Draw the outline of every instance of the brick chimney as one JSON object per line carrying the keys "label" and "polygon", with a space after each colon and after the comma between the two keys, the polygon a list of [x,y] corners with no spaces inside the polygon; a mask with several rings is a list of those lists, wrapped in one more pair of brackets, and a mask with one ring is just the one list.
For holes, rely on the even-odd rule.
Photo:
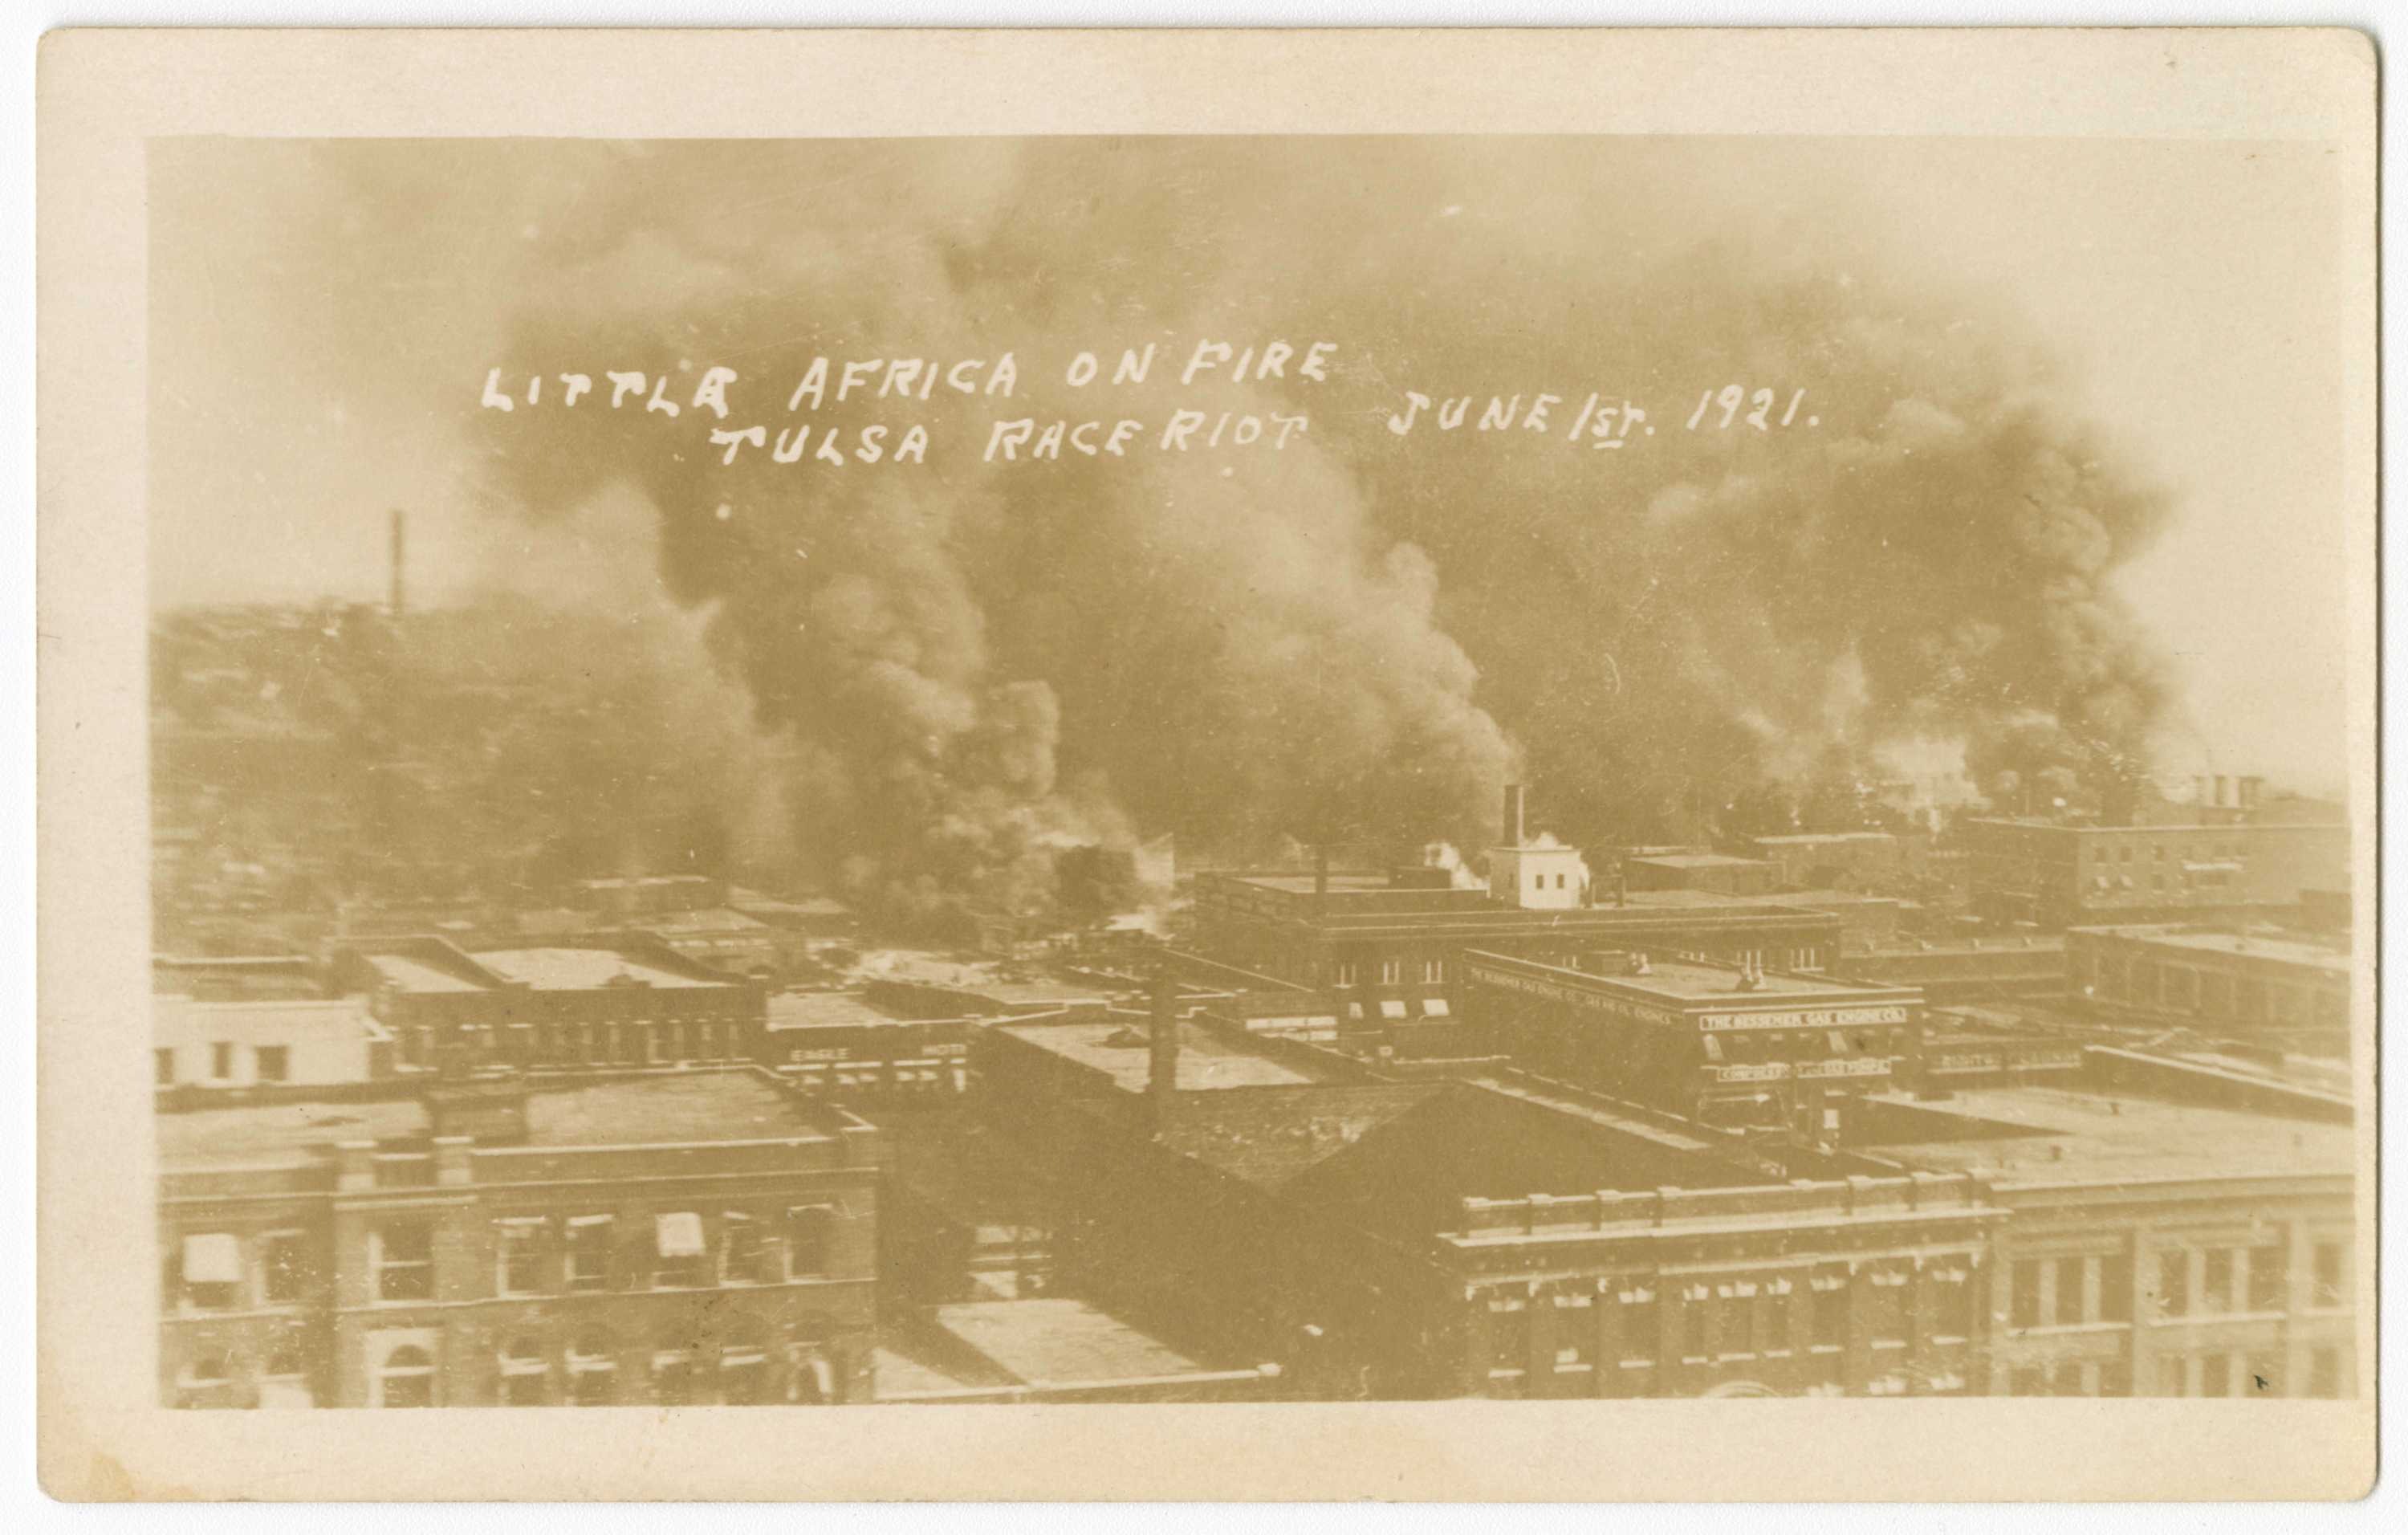
{"label": "brick chimney", "polygon": [[1523,784],[1508,784],[1504,791],[1500,846],[1516,849],[1525,843],[1525,792]]}
{"label": "brick chimney", "polygon": [[405,616],[406,603],[405,560],[406,556],[406,513],[396,508],[390,512],[390,579],[389,615],[396,621]]}
{"label": "brick chimney", "polygon": [[1328,889],[1329,863],[1329,854],[1326,844],[1314,847],[1314,875],[1313,893],[1316,897],[1326,897]]}
{"label": "brick chimney", "polygon": [[1167,965],[1156,973],[1153,989],[1149,1040],[1148,1096],[1157,1127],[1166,1120],[1177,1091],[1177,1070],[1180,1054],[1179,1023],[1177,1005],[1178,985]]}

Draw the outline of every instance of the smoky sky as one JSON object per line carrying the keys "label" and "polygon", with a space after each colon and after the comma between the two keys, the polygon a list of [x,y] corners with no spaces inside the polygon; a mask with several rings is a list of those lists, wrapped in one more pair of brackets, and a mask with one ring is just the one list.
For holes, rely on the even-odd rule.
{"label": "smoky sky", "polygon": [[[2182,466],[2112,407],[2012,272],[1943,262],[1842,152],[1775,165],[1746,146],[1684,140],[1138,140],[300,147],[257,178],[303,187],[316,217],[277,237],[288,339],[245,328],[225,349],[323,380],[346,431],[441,444],[415,491],[453,509],[432,522],[437,559],[511,563],[609,510],[608,549],[701,626],[715,688],[734,689],[788,768],[778,790],[796,860],[863,888],[1012,898],[1061,841],[1158,835],[1236,853],[1292,839],[1486,841],[1498,786],[1526,779],[1545,824],[1577,839],[1691,835],[1735,794],[1829,771],[1869,771],[1889,743],[1991,744],[2043,731],[2060,758],[2108,775],[2156,767],[2191,722],[2180,655],[2133,612],[2118,583],[2185,524]],[[691,380],[711,364],[738,369],[735,423],[929,425],[926,465],[722,464],[700,427],[595,409],[479,411],[483,374],[640,369]],[[996,415],[1162,418],[1180,406],[1311,416],[1287,448],[991,466],[978,453]],[[1509,433],[1386,433],[1407,389],[1435,397],[1606,394],[1644,403],[1657,434],[1611,454]],[[996,358],[1019,360],[1018,395],[785,414],[783,397],[812,357]],[[1070,389],[1061,373],[1072,353],[1157,346],[1174,366],[1198,338],[1335,344],[1329,381],[1280,380]],[[1818,425],[1771,434],[1681,430],[1699,390],[1732,382],[1803,393]],[[609,602],[624,586],[564,573],[556,600]],[[257,408],[217,394],[194,414]]]}

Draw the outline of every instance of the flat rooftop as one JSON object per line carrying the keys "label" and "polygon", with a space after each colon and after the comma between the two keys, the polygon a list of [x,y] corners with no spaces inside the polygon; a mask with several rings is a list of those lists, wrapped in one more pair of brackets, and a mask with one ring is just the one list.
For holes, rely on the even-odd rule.
{"label": "flat rooftop", "polygon": [[1008,967],[998,963],[964,961],[921,952],[886,950],[867,956],[857,971],[857,979],[925,986],[977,995],[1007,1005],[1102,1003],[1106,995],[1091,983]]}
{"label": "flat rooftop", "polygon": [[1509,968],[1516,966],[1541,972],[1548,980],[1569,984],[1584,984],[1600,990],[1636,990],[1684,1002],[1714,1001],[1753,1001],[1770,997],[1856,998],[1870,991],[1896,991],[1900,988],[1830,981],[1798,973],[1765,971],[1758,985],[1741,990],[1741,972],[1733,968],[1675,960],[1651,960],[1647,973],[1601,975],[1509,956],[1472,952],[1465,957],[1472,963],[1504,961]]}
{"label": "flat rooftop", "polygon": [[[528,1093],[526,1145],[562,1147],[803,1139],[828,1134],[832,1117],[747,1069],[643,1074]],[[159,1160],[163,1170],[296,1163],[319,1149],[351,1140],[407,1140],[429,1136],[433,1121],[423,1101],[413,1097],[358,1101],[308,1101],[157,1114]]]}
{"label": "flat rooftop", "polygon": [[1765,867],[1763,860],[1713,853],[1646,854],[1625,857],[1624,863],[1672,868],[1752,868]]}
{"label": "flat rooftop", "polygon": [[155,1115],[157,1156],[163,1171],[302,1161],[311,1149],[348,1140],[403,1140],[428,1135],[431,1122],[424,1105],[414,1098],[359,1102],[315,1101],[162,1113]]}
{"label": "flat rooftop", "polygon": [[[1393,890],[1426,895],[1452,888],[1441,884],[1424,887],[1396,885],[1387,872],[1344,872],[1333,870],[1326,877],[1326,891],[1333,893],[1376,893]],[[1232,876],[1247,883],[1294,894],[1313,894],[1318,888],[1314,872],[1245,872]],[[1485,895],[1484,886],[1475,889],[1466,887],[1471,894]]]}
{"label": "flat rooftop", "polygon": [[[996,1026],[1001,1032],[1106,1074],[1122,1091],[1146,1092],[1152,1066],[1144,1016],[1125,1014],[1102,1019]],[[1182,1092],[1301,1084],[1326,1080],[1324,1076],[1286,1065],[1190,1023],[1182,1022],[1175,1087]]]}
{"label": "flat rooftop", "polygon": [[2001,1186],[2124,1181],[2158,1178],[2347,1173],[2356,1167],[2356,1133],[2352,1126],[2139,1096],[2066,1087],[2030,1085],[1958,1092],[1943,1102],[1918,1102],[1907,1094],[1869,1095],[1868,1102],[1914,1110],[1914,1119],[1939,1128],[1958,1118],[1967,1138],[1906,1139],[1857,1147],[1913,1166],[1939,1171],[1976,1173]]}
{"label": "flat rooftop", "polygon": [[767,999],[767,1026],[771,1031],[822,1027],[896,1026],[921,1022],[899,1018],[872,1005],[858,992],[809,992],[772,994]]}
{"label": "flat rooftop", "polygon": [[923,1315],[882,1323],[875,1365],[881,1399],[1022,1385],[1069,1385],[1152,1380],[1207,1372],[1209,1368],[1154,1337],[1080,1299],[1052,1298],[966,1302],[937,1307]]}
{"label": "flat rooftop", "polygon": [[255,1040],[269,1043],[287,1040],[337,1041],[389,1039],[387,1032],[367,1011],[361,998],[262,998],[196,999],[173,994],[153,998],[154,1031],[163,1039],[179,1033],[208,1034],[208,1038]]}
{"label": "flat rooftop", "polygon": [[478,981],[409,955],[386,952],[373,952],[364,956],[384,980],[398,989],[417,993],[466,993],[490,989]]}
{"label": "flat rooftop", "polygon": [[593,990],[638,983],[655,988],[695,988],[732,984],[731,980],[690,975],[637,959],[612,950],[588,947],[536,947],[476,952],[471,956],[477,964],[510,982],[522,983],[540,990]]}
{"label": "flat rooftop", "polygon": [[2269,959],[2283,963],[2322,968],[2336,974],[2347,974],[2351,968],[2350,955],[2331,947],[2286,937],[2149,926],[2078,929],[2133,941],[2235,957]]}

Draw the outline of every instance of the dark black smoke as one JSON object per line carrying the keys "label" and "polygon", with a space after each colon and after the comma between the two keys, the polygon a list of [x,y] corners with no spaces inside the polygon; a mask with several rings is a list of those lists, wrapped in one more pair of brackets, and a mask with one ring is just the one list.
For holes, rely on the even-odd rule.
{"label": "dark black smoke", "polygon": [[[667,370],[685,391],[714,362],[739,369],[732,424],[931,430],[926,466],[777,466],[753,449],[724,468],[702,422],[580,407],[483,413],[495,489],[537,520],[564,520],[620,486],[657,512],[659,574],[752,697],[758,729],[785,740],[797,860],[903,909],[1041,903],[1062,845],[1176,832],[1190,851],[1370,837],[1484,845],[1499,784],[1526,772],[1549,825],[1581,840],[1711,834],[1727,808],[1770,786],[1866,771],[1891,740],[1963,741],[1978,775],[2037,757],[2110,778],[2139,771],[2168,699],[2163,668],[2106,581],[2161,525],[2166,504],[2081,421],[2073,389],[1992,301],[1898,274],[1898,238],[1860,233],[1828,188],[1751,183],[1743,151],[1679,142],[1141,141],[669,146],[606,158],[537,245],[505,374]],[[1166,418],[1183,405],[1311,413],[1311,431],[1285,449],[982,466],[988,422],[1004,415]],[[1019,359],[1018,396],[783,409],[810,357],[996,358]],[[1168,382],[1197,337],[1339,343],[1336,379],[1177,389]],[[1435,396],[1558,394],[1557,433],[1392,437],[1382,424],[1408,388]],[[1684,431],[1699,390],[1735,381],[1804,393],[1817,427]],[[1612,452],[1566,446],[1560,431],[1591,388],[1644,402],[1656,433]],[[1146,388],[1069,388],[1064,364],[1155,342],[1164,354]]]}

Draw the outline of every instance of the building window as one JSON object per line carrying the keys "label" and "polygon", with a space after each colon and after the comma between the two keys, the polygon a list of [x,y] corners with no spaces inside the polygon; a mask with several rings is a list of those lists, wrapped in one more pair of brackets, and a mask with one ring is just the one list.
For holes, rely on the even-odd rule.
{"label": "building window", "polygon": [[2278,1398],[2282,1395],[2279,1357],[2272,1353],[2250,1354],[2246,1361],[2243,1395],[2262,1398]]}
{"label": "building window", "polygon": [[2159,1255],[2158,1311],[2162,1317],[2176,1318],[2187,1315],[2190,1309],[2188,1279],[2190,1255],[2186,1250],[2177,1249],[2162,1252]]}
{"label": "building window", "polygon": [[2314,1250],[2314,1282],[2313,1303],[2320,1308],[2334,1308],[2344,1304],[2347,1292],[2344,1271],[2346,1267],[2346,1245],[2341,1242],[2319,1242]]}
{"label": "building window", "polygon": [[1658,1356],[1661,1347],[1659,1311],[1653,1289],[1638,1288],[1620,1292],[1620,1350],[1622,1360],[1633,1364],[1653,1364]]}
{"label": "building window", "polygon": [[722,1346],[719,1362],[720,1399],[727,1405],[755,1405],[769,1400],[767,1332],[759,1322],[747,1318],[737,1321]]}
{"label": "building window", "polygon": [[297,1230],[270,1233],[262,1241],[262,1281],[264,1300],[269,1305],[288,1305],[301,1302],[308,1286],[309,1265],[305,1236]]}
{"label": "building window", "polygon": [[227,1389],[232,1382],[231,1360],[222,1353],[210,1353],[194,1357],[179,1372],[177,1406],[183,1409],[233,1405]]}
{"label": "building window", "polygon": [[613,1341],[606,1332],[587,1331],[570,1344],[567,1359],[569,1404],[580,1407],[610,1405],[616,1399],[616,1359]]}
{"label": "building window", "polygon": [[2233,1249],[2218,1247],[2206,1250],[2203,1259],[2203,1280],[2200,1298],[2201,1310],[2210,1315],[2230,1311],[2233,1276]]}
{"label": "building window", "polygon": [[176,1083],[176,1057],[173,1049],[154,1049],[154,1083],[159,1086],[173,1086]]}
{"label": "building window", "polygon": [[2050,1373],[2049,1395],[2060,1397],[2079,1397],[2086,1394],[2083,1387],[2083,1367],[2077,1360],[2058,1363]]}
{"label": "building window", "polygon": [[523,1335],[509,1341],[503,1348],[500,1359],[502,1403],[510,1406],[541,1406],[549,1404],[551,1395],[549,1361],[539,1340]]}
{"label": "building window", "polygon": [[1710,1316],[1708,1292],[1702,1284],[1686,1291],[1682,1308],[1683,1339],[1682,1356],[1685,1361],[1703,1362],[1709,1357],[1710,1337]]}
{"label": "building window", "polygon": [[1403,972],[1403,961],[1397,959],[1387,959],[1381,962],[1381,983],[1384,985],[1395,985],[1402,983]]}
{"label": "building window", "polygon": [[667,1212],[654,1215],[654,1254],[653,1285],[664,1288],[696,1288],[709,1286],[712,1283],[708,1247],[698,1212]]}
{"label": "building window", "polygon": [[308,1383],[302,1356],[296,1348],[280,1347],[268,1355],[260,1379],[259,1406],[265,1410],[315,1407],[315,1394]]}
{"label": "building window", "polygon": [[2290,1244],[2279,1237],[2274,1241],[2249,1249],[2249,1308],[2253,1311],[2290,1311]]}
{"label": "building window", "polygon": [[1350,960],[1335,963],[1332,985],[1337,988],[1353,988],[1357,983],[1357,965]]}
{"label": "building window", "polygon": [[823,1277],[832,1272],[835,1243],[836,1212],[830,1207],[822,1205],[794,1208],[789,1214],[789,1274],[790,1278]]}
{"label": "building window", "polygon": [[661,1405],[689,1405],[695,1400],[695,1380],[692,1351],[684,1338],[672,1338],[653,1354],[652,1367],[654,1401]]}
{"label": "building window", "polygon": [[498,1293],[505,1296],[539,1294],[544,1288],[544,1249],[545,1223],[540,1217],[505,1219],[497,1224],[500,1253],[498,1267]]}
{"label": "building window", "polygon": [[2103,1398],[2128,1398],[2131,1394],[2131,1374],[2129,1363],[2120,1360],[2103,1362],[2100,1367],[2099,1395]]}
{"label": "building window", "polygon": [[2200,1395],[2205,1398],[2223,1398],[2230,1395],[2230,1356],[2223,1353],[2212,1353],[2201,1356]]}
{"label": "building window", "polygon": [[2010,1321],[2014,1329],[2027,1329],[2040,1326],[2039,1298],[2041,1265],[2037,1260],[2018,1260],[2012,1267],[2011,1281]]}
{"label": "building window", "polygon": [[1553,1298],[1554,1320],[1555,1361],[1559,1370],[1588,1366],[1594,1361],[1595,1324],[1594,1296],[1586,1294],[1559,1294]]}
{"label": "building window", "polygon": [[2311,1354],[2308,1397],[2320,1399],[2334,1399],[2340,1398],[2340,1356],[2338,1349],[2327,1347],[2315,1349]]}
{"label": "building window", "polygon": [[1530,1320],[1526,1302],[1517,1298],[1489,1301],[1487,1310],[1486,1367],[1490,1371],[1524,1370],[1528,1362],[1530,1341]]}
{"label": "building window", "polygon": [[2014,1370],[2009,1377],[2009,1394],[2014,1397],[2022,1398],[2039,1397],[2046,1394],[2046,1376],[2041,1369],[2026,1367]]}
{"label": "building window", "polygon": [[390,1303],[428,1300],[434,1294],[433,1276],[432,1229],[425,1221],[392,1222],[379,1227],[371,1236],[371,1266],[376,1277],[377,1298]]}
{"label": "building window", "polygon": [[234,1071],[234,1046],[231,1042],[218,1041],[210,1045],[211,1076],[213,1080],[223,1082],[231,1079]]}
{"label": "building window", "polygon": [[753,1284],[772,1282],[769,1265],[769,1244],[760,1224],[744,1212],[727,1212],[723,1218],[723,1276],[725,1283]]}
{"label": "building window", "polygon": [[2057,1263],[2054,1321],[2060,1326],[2079,1325],[2087,1320],[2085,1291],[2088,1260],[2079,1256],[2059,1258]]}
{"label": "building window", "polygon": [[1819,1276],[1813,1281],[1812,1347],[1836,1350],[1845,1347],[1849,1331],[1849,1292],[1846,1280],[1841,1276]]}
{"label": "building window", "polygon": [[1935,1314],[1933,1330],[1936,1336],[1950,1339],[1968,1339],[1972,1333],[1974,1312],[1971,1282],[1960,1270],[1941,1276],[1935,1287]]}
{"label": "building window", "polygon": [[609,1214],[589,1214],[570,1217],[567,1226],[566,1288],[573,1292],[598,1292],[609,1287],[613,1223]]}
{"label": "building window", "polygon": [[1754,1285],[1732,1286],[1724,1308],[1721,1352],[1724,1357],[1753,1356],[1756,1351],[1756,1302]]}
{"label": "building window", "polygon": [[257,1081],[263,1083],[281,1083],[288,1081],[290,1075],[289,1046],[258,1046],[255,1051],[255,1069]]}
{"label": "building window", "polygon": [[377,1373],[377,1405],[385,1408],[429,1408],[435,1405],[434,1360],[427,1350],[412,1344],[394,1348],[385,1357]]}
{"label": "building window", "polygon": [[2169,1355],[2159,1356],[2158,1367],[2159,1378],[2157,1395],[2161,1397],[2179,1398],[2188,1395],[2187,1360],[2182,1356]]}
{"label": "building window", "polygon": [[2117,1253],[2100,1259],[2100,1296],[2099,1315],[2101,1322],[2129,1324],[2132,1314],[2132,1270],[2130,1256]]}
{"label": "building window", "polygon": [[1445,980],[1445,964],[1443,959],[1434,958],[1425,960],[1423,964],[1423,981],[1426,983],[1440,983]]}
{"label": "building window", "polygon": [[1871,1343],[1877,1348],[1903,1347],[1907,1341],[1907,1318],[1905,1301],[1906,1273],[1899,1270],[1878,1270],[1870,1275],[1871,1316],[1869,1328]]}
{"label": "building window", "polygon": [[227,1310],[240,1303],[244,1259],[239,1239],[231,1232],[188,1234],[171,1255],[173,1269],[170,1287],[185,1306],[200,1310]]}

